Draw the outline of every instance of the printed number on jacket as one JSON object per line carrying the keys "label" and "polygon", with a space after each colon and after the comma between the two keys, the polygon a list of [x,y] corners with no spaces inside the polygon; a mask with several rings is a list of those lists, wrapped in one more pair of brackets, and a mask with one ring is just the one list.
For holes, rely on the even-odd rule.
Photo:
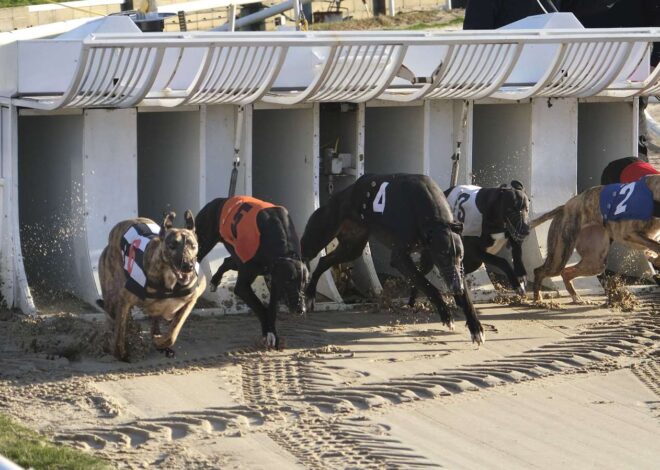
{"label": "printed number on jacket", "polygon": [[372,208],[374,213],[383,213],[385,209],[386,201],[386,189],[390,182],[383,182],[380,187],[373,201]]}

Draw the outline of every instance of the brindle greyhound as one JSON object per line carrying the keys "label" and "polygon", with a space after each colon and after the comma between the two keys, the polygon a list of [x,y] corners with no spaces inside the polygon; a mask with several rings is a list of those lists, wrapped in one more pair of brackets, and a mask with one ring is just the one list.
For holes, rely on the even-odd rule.
{"label": "brindle greyhound", "polygon": [[[267,345],[271,347],[278,347],[279,339],[276,329],[276,316],[279,299],[284,298],[289,310],[301,314],[305,314],[304,288],[308,279],[308,270],[301,257],[299,240],[293,223],[287,209],[246,196],[237,196],[230,198],[217,198],[201,209],[196,218],[196,229],[200,244],[198,258],[199,262],[209,253],[218,242],[222,242],[231,256],[226,258],[211,280],[211,290],[215,292],[224,273],[229,270],[239,271],[234,291],[257,315],[261,323],[263,336]],[[270,276],[270,301],[268,307],[264,306],[250,286],[258,275]]]}
{"label": "brindle greyhound", "polygon": [[463,256],[463,246],[460,235],[462,224],[455,221],[448,203],[441,189],[428,176],[406,174],[366,175],[359,178],[354,184],[332,195],[328,203],[315,211],[309,219],[301,241],[303,259],[309,262],[336,237],[339,243],[335,250],[320,259],[307,288],[306,295],[309,307],[313,308],[317,283],[322,273],[333,266],[350,261],[360,256],[371,234],[391,248],[391,265],[398,270],[415,286],[421,289],[437,308],[443,322],[453,329],[453,321],[451,313],[441,294],[416,267],[411,257],[412,252],[421,251],[427,253],[432,265],[437,266],[458,305],[464,312],[473,341],[479,344],[485,341],[483,329],[478,319],[464,282],[462,262]]}
{"label": "brindle greyhound", "polygon": [[[658,240],[660,233],[660,175],[650,175],[636,182],[623,185],[595,186],[572,198],[565,204],[532,221],[531,226],[533,228],[548,220],[552,219],[547,241],[548,255],[543,265],[535,269],[534,296],[536,300],[541,299],[540,287],[544,278],[561,273],[565,286],[575,303],[584,303],[571,284],[572,279],[581,276],[597,275],[604,271],[611,241],[613,240],[636,249],[649,250],[656,255],[655,262],[657,266],[660,247]],[[581,258],[580,262],[570,267],[565,267],[575,247]],[[643,213],[642,218],[615,220],[620,216],[624,216],[630,209],[638,213]],[[634,196],[639,188],[645,196],[638,199]]]}
{"label": "brindle greyhound", "polygon": [[[105,309],[114,327],[113,353],[119,360],[128,360],[126,340],[126,328],[132,308],[138,306],[152,319],[152,336],[155,346],[169,357],[174,355],[173,346],[182,327],[200,294],[204,291],[206,284],[204,277],[198,277],[196,270],[197,240],[194,231],[194,218],[188,209],[185,214],[186,229],[173,228],[174,212],[169,212],[165,217],[161,228],[148,218],[139,218],[122,221],[110,231],[108,243],[99,258],[99,274],[103,299],[97,302]],[[170,322],[168,333],[162,337],[159,323],[162,319]]]}
{"label": "brindle greyhound", "polygon": [[[466,274],[473,272],[484,263],[497,267],[504,272],[512,287],[521,295],[525,295],[526,272],[522,259],[522,243],[529,233],[529,200],[520,181],[513,180],[510,187],[504,184],[497,188],[484,188],[468,185],[461,185],[447,189],[445,193],[455,218],[463,224],[462,236],[465,253],[463,263]],[[427,275],[433,267],[429,253],[423,250],[420,262],[420,270]],[[496,255],[507,242],[511,247],[513,262],[513,269],[506,259]],[[413,286],[409,304],[414,305],[417,291]]]}

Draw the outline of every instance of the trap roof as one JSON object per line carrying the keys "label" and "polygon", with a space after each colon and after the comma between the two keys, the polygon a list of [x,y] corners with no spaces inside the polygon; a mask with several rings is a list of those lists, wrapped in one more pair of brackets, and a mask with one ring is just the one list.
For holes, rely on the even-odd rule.
{"label": "trap roof", "polygon": [[583,29],[571,14],[554,14],[528,18],[499,30],[440,32],[377,31],[371,32],[234,32],[141,33],[128,17],[108,17],[88,24],[56,38],[19,41],[0,47],[0,96],[19,106],[41,109],[75,108],[231,104],[242,105],[261,101],[285,105],[307,102],[361,102],[377,99],[406,102],[423,99],[502,99],[511,101],[535,97],[585,97],[603,95],[621,98],[660,93],[660,66],[653,71],[648,64],[653,41],[660,41],[660,28],[608,29]]}

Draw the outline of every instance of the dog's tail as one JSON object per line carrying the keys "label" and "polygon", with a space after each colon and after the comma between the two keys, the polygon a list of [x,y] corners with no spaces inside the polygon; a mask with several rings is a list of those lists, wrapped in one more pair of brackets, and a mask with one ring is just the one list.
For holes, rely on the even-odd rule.
{"label": "dog's tail", "polygon": [[530,224],[530,228],[534,228],[542,224],[558,215],[562,213],[564,209],[564,205],[562,205],[552,210],[533,220]]}

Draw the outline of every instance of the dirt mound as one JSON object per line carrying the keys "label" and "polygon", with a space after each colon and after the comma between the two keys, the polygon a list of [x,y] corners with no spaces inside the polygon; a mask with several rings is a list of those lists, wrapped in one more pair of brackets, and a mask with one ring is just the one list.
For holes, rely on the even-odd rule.
{"label": "dirt mound", "polygon": [[[85,319],[66,313],[34,317],[15,314],[8,320],[8,329],[13,342],[19,346],[22,351],[33,353],[43,353],[49,356],[66,358],[73,361],[80,360],[83,356],[99,358],[110,354],[110,341],[112,337],[112,333],[106,321],[97,321]],[[143,336],[140,326],[136,321],[130,320],[127,329],[129,356],[132,360],[138,360],[144,358],[151,348],[150,340]]]}
{"label": "dirt mound", "polygon": [[631,312],[636,310],[640,306],[640,302],[634,294],[627,289],[624,280],[619,276],[613,276],[605,278],[604,287],[607,297],[607,307],[624,312]]}

